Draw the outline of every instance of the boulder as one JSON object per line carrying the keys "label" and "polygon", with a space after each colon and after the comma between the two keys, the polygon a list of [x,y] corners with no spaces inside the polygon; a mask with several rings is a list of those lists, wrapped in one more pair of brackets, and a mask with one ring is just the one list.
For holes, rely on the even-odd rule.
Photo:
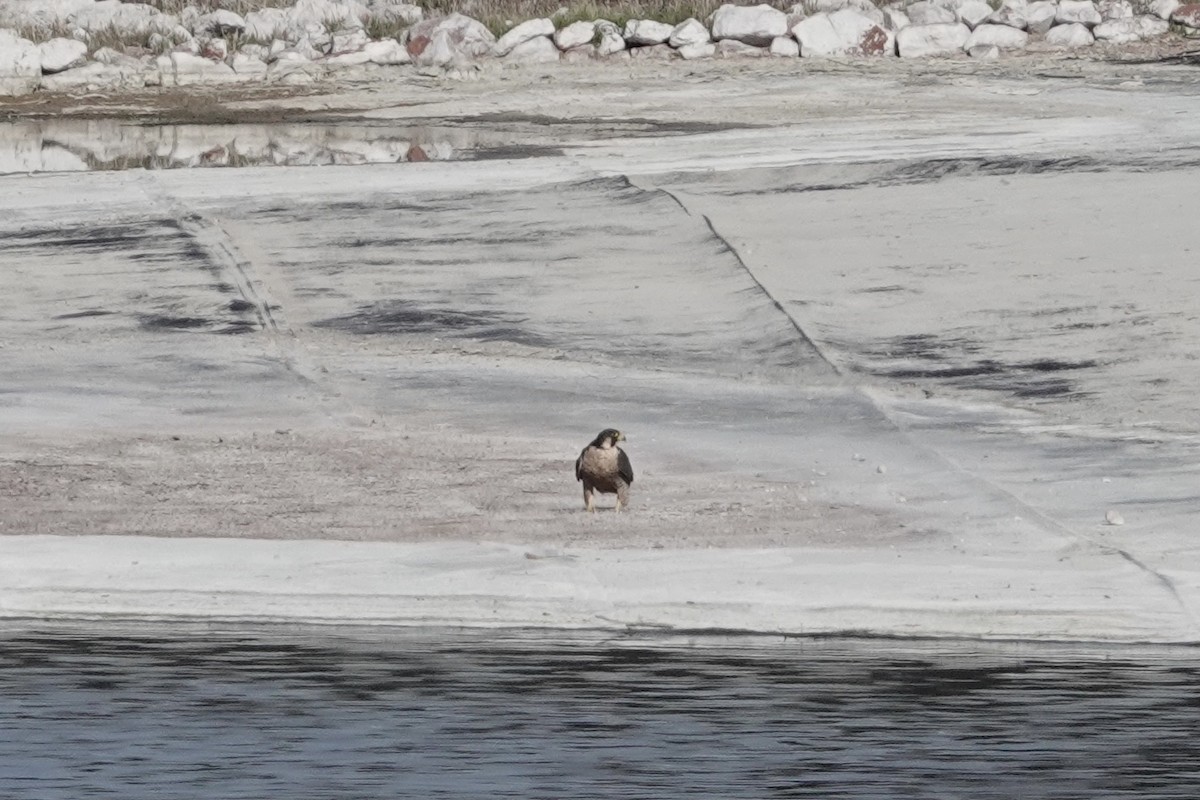
{"label": "boulder", "polygon": [[707,27],[694,18],[690,18],[675,27],[667,41],[672,47],[681,48],[690,45],[705,44],[711,41],[711,36]]}
{"label": "boulder", "polygon": [[7,29],[0,29],[0,96],[18,96],[34,92],[42,82],[41,52],[38,46]]}
{"label": "boulder", "polygon": [[952,24],[958,22],[954,12],[945,6],[930,0],[921,0],[909,6],[905,10],[911,25]]}
{"label": "boulder", "polygon": [[481,22],[457,13],[444,17],[424,20],[409,29],[406,47],[416,66],[444,66],[458,59],[473,59],[490,54],[496,42],[495,37]]}
{"label": "boulder", "polygon": [[1022,30],[1026,30],[1028,26],[1027,16],[1029,4],[1026,0],[1006,0],[986,19],[986,24],[1004,25]]}
{"label": "boulder", "polygon": [[561,52],[549,36],[538,36],[523,41],[511,49],[505,57],[505,63],[522,64],[556,63],[561,59]]}
{"label": "boulder", "polygon": [[1028,5],[1025,11],[1026,29],[1031,35],[1045,35],[1055,23],[1055,18],[1057,14],[1057,3],[1047,0],[1037,0]]}
{"label": "boulder", "polygon": [[411,62],[411,57],[406,48],[394,39],[383,39],[385,40],[371,42],[366,45],[362,51],[371,63],[388,66],[407,64]]}
{"label": "boulder", "polygon": [[789,36],[787,37],[778,37],[774,39],[768,49],[770,56],[789,58],[799,57],[800,53],[800,47],[798,41]]}
{"label": "boulder", "polygon": [[318,28],[329,32],[342,31],[363,27],[363,20],[369,17],[369,10],[355,0],[345,0],[341,2],[334,0],[298,0],[286,12],[289,33],[295,40],[306,34],[312,37],[312,33]]}
{"label": "boulder", "polygon": [[1129,43],[1151,38],[1164,34],[1169,30],[1169,23],[1151,15],[1143,15],[1135,17],[1122,18],[1105,21],[1093,28],[1092,33],[1096,40],[1102,40],[1117,44]]}
{"label": "boulder", "polygon": [[825,12],[830,14],[843,9],[852,9],[870,18],[877,24],[883,25],[885,23],[884,12],[870,0],[809,0],[801,7],[807,12],[805,15]]}
{"label": "boulder", "polygon": [[269,42],[277,38],[282,38],[287,35],[288,27],[287,13],[281,8],[264,8],[260,10],[249,12],[244,19],[245,26],[244,33],[248,38],[258,42]]}
{"label": "boulder", "polygon": [[984,23],[993,13],[993,8],[983,0],[959,0],[953,8],[955,19],[973,29],[977,26]]}
{"label": "boulder", "polygon": [[1132,4],[1127,0],[1102,0],[1097,6],[1103,20],[1106,21],[1129,18],[1133,18],[1135,14]]}
{"label": "boulder", "polygon": [[596,56],[601,57],[607,57],[626,50],[626,44],[617,27],[614,23],[606,20],[597,20],[596,27],[599,40],[596,45]]}
{"label": "boulder", "polygon": [[400,24],[410,26],[420,22],[424,17],[424,11],[420,6],[401,0],[370,0],[367,5],[367,10],[371,18],[390,24]]}
{"label": "boulder", "polygon": [[674,30],[673,26],[652,20],[630,20],[626,23],[623,33],[623,38],[627,46],[636,46],[640,47],[651,46],[666,43]]}
{"label": "boulder", "polygon": [[895,55],[895,43],[894,34],[879,25],[872,19],[852,8],[844,8],[829,15],[831,24],[842,43],[844,54],[857,56]]}
{"label": "boulder", "polygon": [[911,24],[911,20],[905,11],[901,8],[895,5],[884,7],[882,11],[885,27],[895,32]]}
{"label": "boulder", "polygon": [[333,34],[329,52],[333,54],[341,54],[360,52],[371,40],[365,31],[361,29],[351,29],[346,31],[340,31]]}
{"label": "boulder", "polygon": [[937,23],[919,25],[913,24],[896,33],[896,42],[899,55],[904,58],[949,56],[961,53],[971,33],[970,29],[962,23]]}
{"label": "boulder", "polygon": [[215,11],[197,16],[190,26],[190,31],[196,35],[219,36],[242,33],[246,30],[247,22],[242,16],[230,10],[219,9]]}
{"label": "boulder", "polygon": [[155,61],[162,76],[163,87],[219,84],[235,82],[239,77],[230,66],[222,62],[218,62],[185,52],[173,52],[161,56]]}
{"label": "boulder", "polygon": [[596,37],[596,23],[591,21],[576,21],[556,31],[553,36],[554,43],[563,51],[568,51],[580,47],[591,45]]}
{"label": "boulder", "polygon": [[54,38],[38,45],[41,70],[43,74],[52,74],[83,65],[87,59],[87,45],[79,40],[63,38]]}
{"label": "boulder", "polygon": [[970,52],[972,48],[979,47],[993,46],[1001,50],[1020,50],[1026,48],[1030,35],[1026,32],[1010,26],[991,24],[984,24],[978,26],[973,30],[964,47]]}
{"label": "boulder", "polygon": [[1064,25],[1056,25],[1047,32],[1044,39],[1045,43],[1054,47],[1071,49],[1080,47],[1091,46],[1094,42],[1094,37],[1088,27],[1080,23],[1071,23]]}
{"label": "boulder", "polygon": [[240,52],[232,58],[231,66],[235,73],[258,78],[265,78],[269,66],[262,59]]}
{"label": "boulder", "polygon": [[751,45],[735,39],[724,39],[715,43],[715,56],[726,58],[752,58],[765,57],[769,55],[767,48]]}
{"label": "boulder", "polygon": [[759,47],[767,47],[774,38],[787,35],[788,31],[786,14],[768,5],[748,6],[738,6],[724,4],[714,12],[712,19],[712,39],[717,40],[732,40]]}
{"label": "boulder", "polygon": [[831,22],[829,13],[821,12],[802,20],[792,28],[792,35],[798,42],[801,56],[805,58],[835,56],[842,54],[843,43],[840,35]]}
{"label": "boulder", "polygon": [[1153,0],[1149,6],[1150,13],[1164,20],[1169,20],[1172,13],[1183,4],[1180,0]]}
{"label": "boulder", "polygon": [[1170,21],[1193,29],[1200,29],[1200,4],[1193,3],[1179,6],[1172,11],[1169,17]]}
{"label": "boulder", "polygon": [[147,85],[146,73],[140,64],[110,64],[93,61],[78,67],[43,77],[41,90],[51,92],[86,91],[97,91],[123,89],[140,89]]}
{"label": "boulder", "polygon": [[1095,3],[1090,0],[1060,0],[1055,18],[1055,25],[1061,25],[1077,23],[1092,27],[1103,21]]}
{"label": "boulder", "polygon": [[540,38],[548,38],[555,33],[555,25],[549,18],[537,18],[520,23],[502,35],[496,43],[494,49],[495,55],[503,57],[507,55],[518,46],[526,42]]}
{"label": "boulder", "polygon": [[717,50],[716,44],[712,42],[703,42],[681,46],[677,51],[684,60],[694,60],[714,57]]}

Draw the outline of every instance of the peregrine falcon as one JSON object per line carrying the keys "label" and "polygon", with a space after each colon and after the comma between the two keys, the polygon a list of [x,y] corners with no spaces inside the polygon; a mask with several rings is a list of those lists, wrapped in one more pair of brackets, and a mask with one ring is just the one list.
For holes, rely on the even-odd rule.
{"label": "peregrine falcon", "polygon": [[575,464],[576,479],[583,482],[583,494],[586,511],[591,512],[595,511],[594,492],[617,493],[616,512],[628,505],[629,488],[634,478],[632,467],[627,455],[616,443],[626,439],[620,431],[609,428],[600,432],[596,437],[581,453]]}

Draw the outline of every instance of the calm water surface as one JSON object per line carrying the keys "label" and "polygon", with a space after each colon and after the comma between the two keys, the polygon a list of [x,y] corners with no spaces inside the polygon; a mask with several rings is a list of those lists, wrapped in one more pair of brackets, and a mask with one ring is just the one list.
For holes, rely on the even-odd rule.
{"label": "calm water surface", "polygon": [[225,629],[200,626],[165,628],[0,630],[0,797],[7,798],[506,798],[1189,798],[1200,797],[1200,694],[1197,652],[1179,649],[1123,651],[1013,645],[903,645],[895,642],[573,636],[568,640],[490,632]]}

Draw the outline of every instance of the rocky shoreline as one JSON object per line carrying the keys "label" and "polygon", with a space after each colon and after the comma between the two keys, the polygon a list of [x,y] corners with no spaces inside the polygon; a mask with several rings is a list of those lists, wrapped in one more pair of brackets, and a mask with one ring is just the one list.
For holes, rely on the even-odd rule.
{"label": "rocky shoreline", "polygon": [[749,6],[723,5],[704,21],[692,17],[675,25],[648,19],[631,19],[622,26],[607,20],[527,19],[497,36],[482,21],[457,13],[432,18],[419,6],[393,0],[301,0],[288,7],[264,7],[246,14],[188,6],[175,15],[149,5],[111,0],[44,0],[17,3],[0,1],[0,96],[19,96],[37,92],[70,92],[251,83],[305,85],[337,76],[399,68],[468,79],[483,66],[633,59],[792,58],[994,58],[1022,52],[1075,52],[1099,44],[1124,46],[1189,37],[1200,31],[1200,4],[1181,4],[1179,0],[1001,0],[996,6],[983,0],[923,0],[876,5],[869,0],[807,0],[784,11],[768,5]]}

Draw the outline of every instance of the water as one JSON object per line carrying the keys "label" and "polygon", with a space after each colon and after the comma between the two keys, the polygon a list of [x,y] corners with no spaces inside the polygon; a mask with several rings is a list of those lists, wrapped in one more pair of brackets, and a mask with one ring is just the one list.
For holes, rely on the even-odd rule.
{"label": "water", "polygon": [[568,641],[507,634],[422,631],[217,630],[200,627],[164,629],[9,631],[0,635],[0,715],[0,798],[92,798],[697,798],[1195,798],[1200,787],[1200,697],[1193,651],[1112,651],[1024,646],[903,645],[893,642],[578,637]]}

